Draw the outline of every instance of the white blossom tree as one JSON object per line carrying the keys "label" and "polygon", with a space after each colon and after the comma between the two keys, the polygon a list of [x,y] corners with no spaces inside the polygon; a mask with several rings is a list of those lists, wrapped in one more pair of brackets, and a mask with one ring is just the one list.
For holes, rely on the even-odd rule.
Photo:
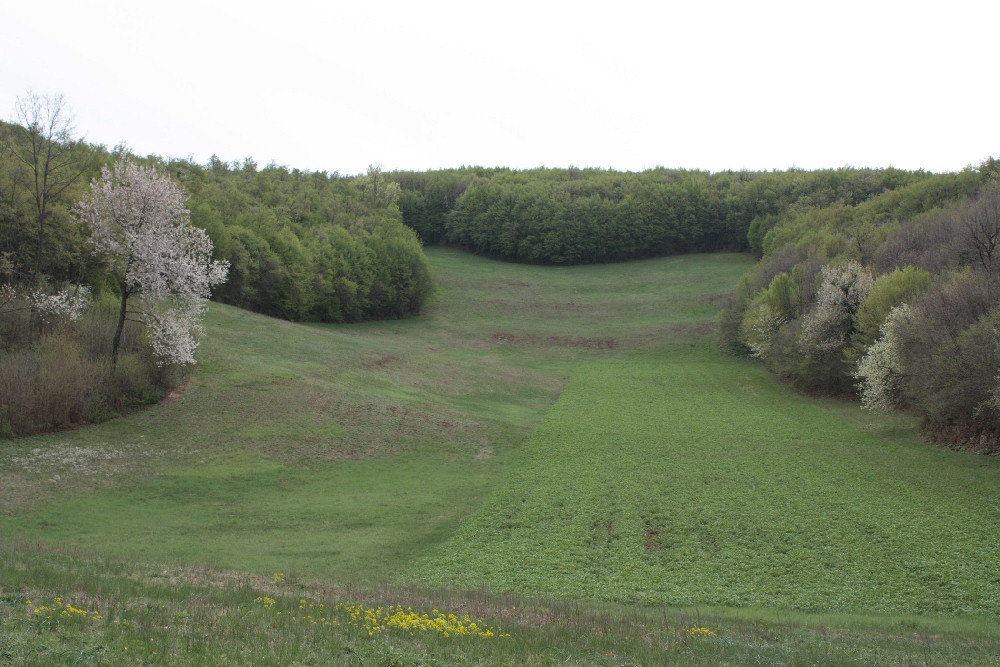
{"label": "white blossom tree", "polygon": [[858,382],[863,407],[874,412],[889,413],[898,406],[900,399],[900,382],[904,372],[904,362],[899,337],[900,330],[912,322],[913,315],[909,306],[905,303],[893,308],[880,328],[880,337],[870,346],[858,363],[854,375]]}
{"label": "white blossom tree", "polygon": [[63,289],[52,294],[41,288],[28,292],[19,293],[9,284],[0,285],[0,314],[22,311],[30,311],[40,329],[50,327],[62,318],[71,322],[79,320],[91,302],[90,288],[83,286],[77,286],[72,289]]}
{"label": "white blossom tree", "polygon": [[807,313],[803,320],[800,344],[806,352],[818,351],[824,353],[839,352],[846,344],[853,330],[855,314],[874,284],[874,278],[869,270],[856,262],[852,261],[842,268],[822,267],[822,282],[816,296],[816,301],[811,311]]}
{"label": "white blossom tree", "polygon": [[162,363],[193,364],[201,316],[212,287],[225,281],[229,263],[211,260],[212,242],[204,231],[191,225],[183,191],[167,176],[159,174],[154,168],[141,166],[129,158],[120,158],[111,169],[104,167],[101,178],[93,181],[89,194],[76,206],[77,220],[90,228],[94,252],[105,255],[118,284],[120,295],[119,319],[112,343],[112,363],[116,363],[123,329],[127,320],[138,320],[147,328],[153,348]]}

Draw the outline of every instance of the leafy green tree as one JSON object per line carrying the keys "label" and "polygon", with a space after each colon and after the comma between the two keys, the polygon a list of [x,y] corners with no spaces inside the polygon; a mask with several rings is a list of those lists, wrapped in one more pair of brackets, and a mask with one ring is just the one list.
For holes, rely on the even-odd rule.
{"label": "leafy green tree", "polygon": [[387,175],[382,170],[380,165],[369,165],[366,175],[358,177],[356,182],[362,201],[374,208],[384,208],[397,203],[401,191],[399,184],[394,181],[389,180]]}

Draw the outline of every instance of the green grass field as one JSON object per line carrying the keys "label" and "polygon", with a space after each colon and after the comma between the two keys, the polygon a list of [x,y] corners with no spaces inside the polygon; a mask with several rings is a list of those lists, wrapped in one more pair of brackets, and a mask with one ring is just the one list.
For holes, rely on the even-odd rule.
{"label": "green grass field", "polygon": [[[74,431],[0,443],[0,659],[20,663],[326,664],[652,664],[673,663],[1000,664],[1000,461],[936,448],[919,440],[912,418],[869,416],[850,403],[798,397],[754,364],[726,356],[713,345],[713,314],[751,261],[738,255],[703,255],[574,268],[518,266],[435,248],[427,250],[441,288],[437,304],[414,320],[342,326],[292,324],[213,304],[199,364],[187,386],[164,403],[129,417]],[[344,618],[334,627],[299,611],[300,600],[328,608],[345,601],[456,611],[511,634],[510,638],[443,637],[439,633],[369,632]],[[96,616],[47,619],[57,596]]]}
{"label": "green grass field", "polygon": [[736,363],[709,347],[673,346],[650,353],[586,362],[577,368],[565,392],[527,440],[516,471],[450,539],[434,550],[406,576],[437,585],[653,604],[791,608],[814,611],[971,614],[994,618],[1000,610],[1000,569],[994,566],[1000,532],[1000,470],[995,461],[931,449],[924,444],[888,439],[896,425],[876,422],[860,429],[845,406],[793,396],[753,365]]}

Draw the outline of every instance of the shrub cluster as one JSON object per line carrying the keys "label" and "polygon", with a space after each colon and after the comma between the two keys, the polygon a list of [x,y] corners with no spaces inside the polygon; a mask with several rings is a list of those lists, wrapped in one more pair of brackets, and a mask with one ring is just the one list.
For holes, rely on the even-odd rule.
{"label": "shrub cluster", "polygon": [[45,318],[24,299],[13,298],[6,301],[0,322],[0,436],[21,436],[103,421],[136,407],[156,402],[179,381],[181,371],[179,367],[158,365],[156,357],[138,325],[126,327],[117,364],[111,365],[111,342],[117,319],[117,307],[113,300],[104,299],[92,304],[73,318],[63,314]]}

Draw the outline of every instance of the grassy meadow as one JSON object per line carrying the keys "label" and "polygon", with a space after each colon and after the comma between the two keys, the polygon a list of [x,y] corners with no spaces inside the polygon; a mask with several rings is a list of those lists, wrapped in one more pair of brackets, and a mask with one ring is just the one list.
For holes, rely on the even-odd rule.
{"label": "grassy meadow", "polygon": [[[432,247],[428,253],[440,287],[437,304],[416,319],[355,325],[296,325],[215,304],[210,309],[198,367],[184,388],[149,410],[94,427],[0,443],[0,661],[28,664],[588,664],[948,664],[1000,664],[1000,460],[938,449],[919,440],[912,418],[871,416],[849,403],[798,397],[754,364],[727,357],[713,344],[713,315],[752,260],[739,255],[696,255],[608,265],[565,268],[513,265]],[[389,622],[389,605],[404,607]]]}

